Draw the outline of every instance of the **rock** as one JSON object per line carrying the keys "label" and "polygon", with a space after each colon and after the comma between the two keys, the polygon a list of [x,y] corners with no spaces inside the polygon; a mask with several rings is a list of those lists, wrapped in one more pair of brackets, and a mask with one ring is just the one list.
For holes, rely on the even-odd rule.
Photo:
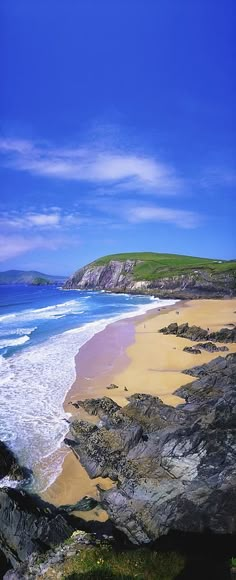
{"label": "rock", "polygon": [[167,327],[165,327],[160,330],[163,334],[176,334],[178,329],[178,324],[176,323],[172,323]]}
{"label": "rock", "polygon": [[176,408],[166,405],[157,397],[141,394],[130,397],[128,405],[122,409],[110,411],[106,425],[101,428],[95,426],[89,427],[83,422],[77,422],[71,426],[74,447],[82,462],[91,477],[103,476],[112,478],[118,484],[108,491],[100,490],[101,505],[107,510],[112,522],[135,544],[147,543],[170,531],[202,533],[206,529],[211,533],[232,534],[236,532],[236,442],[235,438],[236,420],[236,354],[228,354],[225,358],[219,357],[209,363],[192,369],[191,374],[197,377],[194,381],[177,390],[176,394],[182,397],[189,397],[189,404],[181,404]]}
{"label": "rock", "polygon": [[31,474],[30,470],[20,466],[14,454],[4,442],[0,441],[0,479],[1,479],[7,476],[13,480],[21,481],[30,478]]}
{"label": "rock", "polygon": [[229,350],[227,346],[217,347],[213,342],[209,341],[205,343],[198,343],[196,346],[198,349],[205,350],[211,353],[214,352],[225,352]]}
{"label": "rock", "polygon": [[191,347],[185,347],[184,346],[183,351],[186,352],[193,354],[201,354],[201,350],[197,348]]}
{"label": "rock", "polygon": [[88,414],[97,416],[101,419],[106,416],[106,418],[120,409],[120,406],[108,397],[104,397],[101,399],[87,399],[84,401],[78,401],[79,406],[85,410]]}
{"label": "rock", "polygon": [[121,261],[113,256],[104,263],[96,263],[89,264],[75,272],[66,282],[64,287],[68,289],[74,288],[98,290],[103,290],[115,292],[122,292],[150,294],[166,298],[183,298],[187,299],[198,298],[223,298],[229,296],[235,296],[235,271],[215,272],[210,269],[201,267],[197,269],[195,267],[189,268],[186,272],[172,273],[170,269],[161,267],[157,273],[157,279],[147,280],[145,274],[143,279],[137,278],[135,274],[138,267],[145,263],[142,260],[142,254],[139,260],[131,254],[130,258]]}
{"label": "rock", "polygon": [[[4,575],[3,580],[39,580],[41,577],[45,579],[58,578],[65,578],[64,573],[64,563],[70,567],[71,559],[78,555],[88,547],[95,547],[99,550],[101,546],[101,542],[111,547],[114,540],[113,536],[102,534],[101,538],[97,539],[96,535],[79,530],[75,530],[70,538],[68,543],[66,542],[55,547],[40,556],[36,553],[30,555],[28,559],[23,563],[18,564],[14,570],[10,570]],[[60,564],[63,564],[61,568]]]}
{"label": "rock", "polygon": [[89,511],[93,509],[98,506],[98,501],[91,497],[85,496],[75,504],[69,505],[61,505],[59,509],[68,513],[70,513],[74,511]]}
{"label": "rock", "polygon": [[230,328],[224,328],[219,331],[211,333],[207,330],[201,328],[195,325],[191,326],[187,323],[182,324],[178,326],[177,323],[173,323],[166,327],[160,329],[159,332],[166,334],[174,334],[179,337],[185,338],[194,341],[199,341],[206,340],[220,342],[236,342],[236,328],[228,329]]}
{"label": "rock", "polygon": [[19,562],[23,562],[28,556],[34,552],[42,553],[69,537],[72,533],[74,529],[69,520],[67,515],[62,513],[55,507],[21,490],[9,488],[0,488],[0,548],[14,568]]}
{"label": "rock", "polygon": [[214,332],[209,334],[209,340],[215,341],[218,342],[231,343],[236,342],[236,327],[230,329],[226,328],[222,328],[220,331]]}
{"label": "rock", "polygon": [[[107,477],[107,465],[112,473],[114,478],[116,478],[116,468],[117,462],[120,462],[128,450],[132,447],[133,443],[141,438],[142,432],[142,428],[137,425],[133,425],[130,419],[123,420],[121,416],[113,421],[117,428],[113,431],[108,430],[104,427],[99,427],[95,425],[91,425],[83,421],[72,421],[71,430],[74,440],[65,439],[66,444],[68,444],[79,458],[81,463],[86,469],[90,477]],[[109,425],[111,419],[108,418],[106,425]],[[100,444],[97,445],[98,439]]]}
{"label": "rock", "polygon": [[14,570],[10,569],[4,576],[4,579],[2,580],[25,580],[26,576],[25,575],[24,570]]}
{"label": "rock", "polygon": [[110,390],[119,388],[118,385],[111,383],[110,385],[106,387],[109,391],[110,388]]}

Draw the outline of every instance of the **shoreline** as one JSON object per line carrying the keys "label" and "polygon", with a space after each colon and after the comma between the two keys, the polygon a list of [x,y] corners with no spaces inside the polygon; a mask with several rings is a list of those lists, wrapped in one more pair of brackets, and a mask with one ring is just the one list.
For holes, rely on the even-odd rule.
{"label": "shoreline", "polygon": [[[122,406],[128,403],[127,399],[131,394],[145,392],[159,397],[167,404],[176,405],[183,401],[172,393],[179,387],[190,382],[189,376],[183,374],[182,370],[213,360],[219,353],[202,352],[200,356],[183,352],[185,346],[193,346],[194,342],[171,335],[160,334],[157,330],[173,322],[195,324],[204,328],[209,327],[211,331],[236,322],[236,299],[221,300],[213,299],[192,301],[179,301],[168,307],[154,308],[141,315],[124,319],[108,324],[106,328],[95,335],[83,346],[75,357],[76,369],[76,379],[66,396],[64,403],[64,410],[81,419],[97,422],[97,417],[88,416],[82,409],[76,409],[70,403],[81,399],[108,396]],[[101,479],[91,480],[71,450],[66,454],[61,473],[42,496],[55,505],[72,504],[86,495],[98,498],[96,484],[106,488],[113,485],[112,481]],[[106,512],[96,508],[90,512],[76,512],[85,519],[98,519],[103,522],[106,518]],[[109,383],[116,383],[120,388],[108,390]],[[229,352],[236,352],[236,345],[228,344]],[[124,391],[125,386],[129,391]]]}
{"label": "shoreline", "polygon": [[[175,309],[177,304],[184,306],[184,301],[176,301],[175,304],[169,306],[157,307],[148,310],[144,313],[109,323],[104,329],[97,333],[82,346],[75,358],[76,378],[65,398],[64,403],[64,410],[72,415],[79,413],[71,404],[79,399],[87,398],[99,397],[105,395],[115,399],[115,395],[120,398],[121,393],[114,389],[106,389],[113,382],[113,377],[129,366],[130,358],[127,351],[131,345],[135,343],[136,331],[137,325],[143,323],[162,314],[167,314]],[[127,403],[127,396],[123,396],[123,404]],[[100,395],[101,390],[103,394]]]}
{"label": "shoreline", "polygon": [[[113,382],[112,378],[115,372],[119,373],[129,365],[130,359],[127,353],[127,348],[135,342],[136,325],[161,314],[165,314],[175,309],[176,305],[184,305],[185,301],[176,300],[174,304],[149,308],[145,313],[137,314],[108,323],[106,327],[95,334],[81,347],[75,358],[76,377],[74,382],[65,397],[63,406],[66,413],[70,413],[71,417],[78,416],[78,410],[70,403],[84,398],[88,398],[90,393],[91,398],[106,396],[116,399],[113,393],[117,390],[107,390],[106,387]],[[59,451],[64,456],[61,471],[52,484],[39,494],[42,498],[57,506],[68,504],[73,504],[86,495],[98,499],[97,484],[103,488],[111,487],[113,483],[110,479],[98,478],[91,480],[82,466],[71,450],[62,444]],[[107,518],[106,511],[95,509],[88,512],[74,512],[79,516],[87,520],[94,519],[105,522]],[[91,422],[98,423],[98,418],[87,414],[84,410],[79,409],[79,419]],[[123,396],[123,400],[118,403],[123,405],[127,403],[127,398]],[[93,377],[88,380],[88,376],[92,371]],[[104,356],[103,349],[104,345],[106,351]]]}

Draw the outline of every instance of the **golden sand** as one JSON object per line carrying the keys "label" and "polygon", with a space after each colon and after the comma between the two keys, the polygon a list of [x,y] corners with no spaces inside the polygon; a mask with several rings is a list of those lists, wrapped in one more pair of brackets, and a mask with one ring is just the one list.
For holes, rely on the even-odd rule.
{"label": "golden sand", "polygon": [[[160,328],[173,322],[195,324],[211,331],[215,331],[232,323],[236,324],[236,299],[230,300],[202,300],[176,303],[175,308],[156,310],[139,318],[123,321],[122,326],[116,323],[101,332],[96,341],[92,343],[93,339],[80,351],[77,366],[79,372],[79,361],[84,355],[88,359],[86,375],[82,376],[78,374],[77,378],[65,401],[65,409],[76,414],[80,418],[85,418],[86,414],[80,410],[75,411],[69,402],[81,399],[108,396],[122,406],[127,404],[127,398],[134,393],[148,393],[159,397],[167,404],[176,405],[183,401],[172,393],[180,386],[190,382],[190,377],[181,372],[185,369],[208,362],[217,356],[217,354],[204,352],[198,355],[183,352],[183,347],[195,345],[192,341],[180,338],[173,335],[164,335],[158,332]],[[90,480],[87,474],[73,454],[69,452],[65,459],[62,472],[44,496],[48,500],[57,505],[69,503],[74,503],[86,495],[97,497],[96,483],[100,483],[105,489],[113,484],[110,480]],[[106,346],[109,342],[111,354],[112,344],[116,349],[118,332],[125,332],[125,324],[133,326],[134,333],[129,334],[129,344],[123,352],[119,344],[119,352],[114,351],[107,366],[106,362]],[[87,513],[87,518],[106,519],[106,514],[101,509]],[[110,383],[118,384],[118,389],[106,390]],[[228,344],[229,352],[236,352],[236,345]],[[92,348],[93,344],[98,344],[95,354]],[[86,517],[86,513],[82,512],[81,516]],[[223,356],[228,353],[218,353]],[[124,390],[125,386],[129,391]]]}

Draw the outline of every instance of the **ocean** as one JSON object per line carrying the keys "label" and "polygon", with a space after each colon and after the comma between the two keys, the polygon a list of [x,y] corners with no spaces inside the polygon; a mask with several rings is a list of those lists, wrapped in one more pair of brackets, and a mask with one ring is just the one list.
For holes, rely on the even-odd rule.
{"label": "ocean", "polygon": [[[75,365],[74,358],[83,344],[113,321],[142,314],[151,309],[174,304],[175,300],[161,300],[152,297],[89,291],[67,290],[53,286],[0,286],[0,440],[6,441],[19,458],[22,464],[33,470],[34,477],[32,487],[34,491],[41,492],[51,484],[60,472],[65,453],[62,449],[62,442],[68,431],[68,425],[65,420],[70,416],[62,410],[64,399],[75,378]],[[2,480],[2,485],[10,482]]]}

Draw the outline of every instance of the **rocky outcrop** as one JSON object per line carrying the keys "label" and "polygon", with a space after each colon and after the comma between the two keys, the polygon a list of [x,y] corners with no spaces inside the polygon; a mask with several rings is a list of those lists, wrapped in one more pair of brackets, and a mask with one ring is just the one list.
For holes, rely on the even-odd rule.
{"label": "rocky outcrop", "polygon": [[66,281],[64,288],[69,289],[75,288],[80,289],[104,290],[108,291],[151,294],[166,298],[213,298],[234,296],[236,292],[235,277],[235,272],[228,272],[214,273],[204,268],[194,269],[189,269],[189,272],[176,275],[167,275],[164,271],[161,277],[159,272],[156,279],[136,279],[135,274],[135,266],[143,262],[140,260],[134,260],[130,259],[123,261],[111,259],[108,263],[101,265],[93,263],[78,270]]}
{"label": "rocky outcrop", "polygon": [[[39,557],[37,553],[33,553],[24,563],[17,566],[15,570],[8,571],[4,576],[3,580],[37,580],[42,577],[46,580],[48,578],[61,578],[62,574],[60,567],[61,564],[69,562],[74,556],[78,556],[83,549],[87,547],[100,546],[100,541],[96,542],[96,538],[92,535],[83,531],[79,530],[73,533],[68,543],[64,543],[49,550],[43,555]],[[105,536],[104,541],[108,538],[111,542],[113,537]]]}
{"label": "rocky outcrop", "polygon": [[174,408],[164,404],[159,398],[141,394],[130,397],[128,406],[121,408],[108,399],[85,401],[84,406],[89,412],[102,418],[96,426],[83,421],[73,420],[71,428],[72,439],[67,441],[91,477],[110,477],[118,484],[108,491],[100,490],[101,501],[115,526],[124,532],[133,543],[140,544],[152,541],[171,530],[186,532],[202,532],[206,530],[217,533],[229,534],[236,533],[236,354],[229,354],[225,358],[219,357],[208,364],[193,368],[190,373],[198,378],[175,392],[178,396],[186,397],[189,402]]}
{"label": "rocky outcrop", "polygon": [[[180,325],[176,323],[171,323],[170,325],[159,330],[159,332],[167,335],[170,334],[177,335],[175,336],[195,341],[203,340],[206,341],[213,341],[227,343],[232,343],[236,342],[236,327],[230,328],[223,328],[219,331],[210,333],[209,330],[203,329],[197,326],[189,326],[188,322]],[[200,348],[204,348],[210,350],[208,346],[200,344],[202,345],[196,345]],[[225,350],[225,348],[222,349]]]}
{"label": "rocky outcrop", "polygon": [[197,348],[193,347],[187,347],[187,346],[182,349],[184,350],[182,351],[187,352],[191,354],[201,354],[201,350]]}
{"label": "rocky outcrop", "polygon": [[201,354],[202,350],[212,353],[217,352],[225,352],[229,350],[228,347],[224,346],[218,347],[213,343],[210,340],[209,342],[203,343],[198,343],[197,342],[196,347],[189,347],[187,346],[183,348],[183,352],[188,352],[194,354]]}
{"label": "rocky outcrop", "polygon": [[[4,487],[0,489],[0,579],[1,577],[1,562],[4,563],[5,570],[12,569],[5,577],[16,580],[30,577],[29,580],[35,577],[33,572],[34,564],[38,562],[49,561],[50,565],[64,558],[67,551],[66,545],[60,546],[63,542],[72,536],[84,542],[85,536],[88,540],[88,534],[93,534],[94,540],[98,541],[106,535],[113,533],[113,528],[110,522],[86,521],[70,514],[75,511],[89,511],[98,505],[97,501],[90,497],[86,496],[75,504],[56,507],[44,501],[37,496],[30,494],[23,490]],[[39,573],[41,569],[39,564]]]}
{"label": "rocky outcrop", "polygon": [[210,342],[202,343],[198,343],[196,346],[196,348],[212,353],[215,352],[226,352],[230,349],[226,346],[223,346],[217,347],[213,342],[209,341]]}
{"label": "rocky outcrop", "polygon": [[7,476],[12,480],[16,480],[21,481],[27,479],[31,476],[31,472],[25,468],[20,466],[13,452],[8,447],[5,442],[0,441],[0,479],[4,478]]}
{"label": "rocky outcrop", "polygon": [[57,545],[71,535],[74,529],[67,515],[53,506],[26,492],[21,490],[9,488],[0,488],[0,548],[13,567],[23,561],[33,553],[42,553],[53,546]]}

